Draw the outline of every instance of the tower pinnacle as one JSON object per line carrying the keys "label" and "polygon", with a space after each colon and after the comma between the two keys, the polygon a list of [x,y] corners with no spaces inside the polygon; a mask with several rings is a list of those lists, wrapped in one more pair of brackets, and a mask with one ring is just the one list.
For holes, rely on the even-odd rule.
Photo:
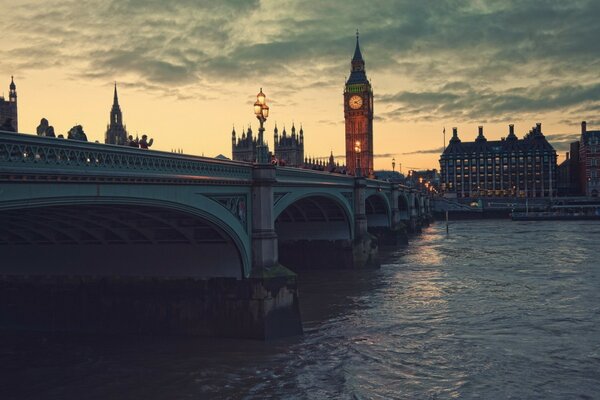
{"label": "tower pinnacle", "polygon": [[114,85],[114,96],[113,105],[117,105],[118,107],[118,101],[117,88],[117,84],[115,80]]}

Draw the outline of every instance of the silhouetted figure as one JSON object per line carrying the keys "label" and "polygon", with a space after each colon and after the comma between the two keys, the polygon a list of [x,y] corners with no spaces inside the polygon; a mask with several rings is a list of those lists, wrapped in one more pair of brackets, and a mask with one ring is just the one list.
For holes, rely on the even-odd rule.
{"label": "silhouetted figure", "polygon": [[132,135],[129,135],[128,138],[127,145],[130,147],[139,148],[139,140],[136,138],[135,140]]}
{"label": "silhouetted figure", "polygon": [[55,137],[54,129],[53,126],[49,125],[48,119],[42,118],[40,122],[40,123],[36,129],[37,136]]}
{"label": "silhouetted figure", "polygon": [[148,141],[147,135],[142,135],[142,137],[139,141],[139,147],[143,149],[147,149],[152,146],[153,142],[153,140],[152,138]]}
{"label": "silhouetted figure", "polygon": [[48,120],[46,118],[42,118],[39,125],[37,126],[36,131],[37,135],[40,136],[46,136],[46,131],[49,126]]}
{"label": "silhouetted figure", "polygon": [[87,141],[87,137],[81,125],[76,125],[68,131],[68,134],[67,138],[72,140]]}
{"label": "silhouetted figure", "polygon": [[8,117],[9,118],[6,118],[4,122],[0,127],[0,131],[15,132],[17,132],[16,131],[13,125],[12,118]]}

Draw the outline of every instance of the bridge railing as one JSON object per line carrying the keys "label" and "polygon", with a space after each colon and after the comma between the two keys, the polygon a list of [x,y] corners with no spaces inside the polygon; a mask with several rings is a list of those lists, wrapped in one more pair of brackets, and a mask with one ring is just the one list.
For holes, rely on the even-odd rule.
{"label": "bridge railing", "polygon": [[277,167],[276,177],[279,184],[290,184],[292,185],[307,184],[315,185],[313,184],[353,187],[354,185],[354,177],[347,175],[314,170],[288,167]]}
{"label": "bridge railing", "polygon": [[184,178],[190,180],[205,180],[250,181],[252,177],[252,164],[150,150],[57,138],[42,137],[25,134],[0,131],[0,174],[45,174],[127,177],[159,177]]}

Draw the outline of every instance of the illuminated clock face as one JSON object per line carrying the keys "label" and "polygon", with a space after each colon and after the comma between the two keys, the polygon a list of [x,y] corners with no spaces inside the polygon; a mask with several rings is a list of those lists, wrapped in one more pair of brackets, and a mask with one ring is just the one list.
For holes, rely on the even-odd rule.
{"label": "illuminated clock face", "polygon": [[357,109],[361,107],[363,103],[363,99],[359,96],[355,95],[349,99],[349,106],[353,109]]}

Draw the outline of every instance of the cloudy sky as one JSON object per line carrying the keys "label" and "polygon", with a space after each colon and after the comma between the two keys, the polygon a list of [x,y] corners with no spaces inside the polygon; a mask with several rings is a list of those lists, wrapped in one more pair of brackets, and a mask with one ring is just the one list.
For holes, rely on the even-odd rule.
{"label": "cloudy sky", "polygon": [[272,144],[272,124],[289,128],[292,122],[305,128],[307,155],[344,154],[343,83],[349,72],[357,27],[360,31],[361,47],[375,95],[375,168],[390,169],[392,156],[406,168],[436,167],[442,140],[442,129],[457,126],[462,140],[473,140],[480,124],[490,140],[506,136],[509,123],[514,123],[519,137],[537,122],[543,122],[543,130],[561,154],[578,134],[580,120],[587,120],[590,127],[600,129],[600,0],[505,0],[501,1],[425,0],[329,0],[325,1],[255,0],[68,0],[20,1],[0,0],[0,92],[7,94],[11,75],[15,76],[19,98],[19,125],[22,132],[34,132],[39,120],[45,116],[60,134],[75,124],[82,124],[90,139],[103,141],[112,101],[113,82],[118,81],[120,102],[129,133],[147,133],[155,139],[155,148],[168,151],[178,147],[191,154],[231,156],[231,128],[239,131],[250,123],[257,130],[251,107],[260,86],[267,95],[272,114],[267,123],[267,137]]}

